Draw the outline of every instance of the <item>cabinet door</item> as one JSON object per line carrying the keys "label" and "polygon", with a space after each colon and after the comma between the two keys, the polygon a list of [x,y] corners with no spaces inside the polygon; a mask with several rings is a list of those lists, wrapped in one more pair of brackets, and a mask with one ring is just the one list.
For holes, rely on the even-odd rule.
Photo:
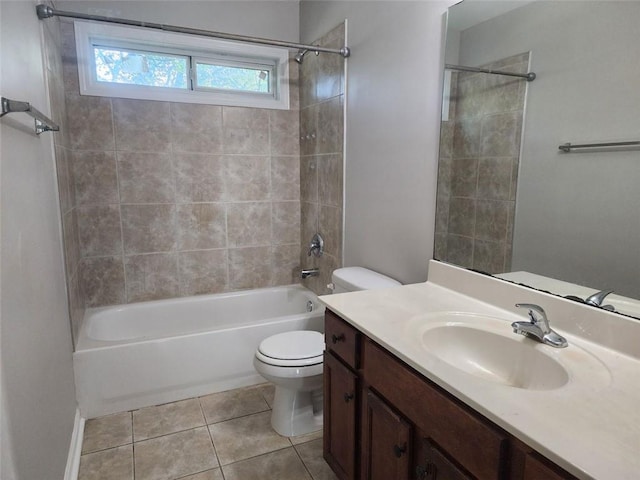
{"label": "cabinet door", "polygon": [[410,478],[410,458],[412,449],[411,440],[412,429],[410,424],[401,416],[394,411],[382,400],[371,391],[367,391],[366,396],[363,400],[362,419],[362,447],[361,480],[406,480]]}
{"label": "cabinet door", "polygon": [[419,446],[416,462],[415,477],[418,480],[471,480],[474,478],[469,475],[460,467],[448,458],[440,450],[429,438],[424,438]]}
{"label": "cabinet door", "polygon": [[336,474],[340,480],[354,480],[356,473],[356,434],[357,388],[357,376],[330,353],[325,351],[324,362],[324,394],[323,431],[324,438],[323,447],[324,458]]}

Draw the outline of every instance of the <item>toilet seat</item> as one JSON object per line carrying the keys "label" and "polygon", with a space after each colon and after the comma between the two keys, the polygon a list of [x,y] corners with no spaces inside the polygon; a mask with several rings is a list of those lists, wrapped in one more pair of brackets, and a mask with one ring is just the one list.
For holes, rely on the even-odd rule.
{"label": "toilet seat", "polygon": [[319,364],[323,362],[324,340],[323,334],[313,331],[292,331],[274,335],[262,341],[256,353],[256,358],[261,361],[270,365],[286,367],[301,367]]}

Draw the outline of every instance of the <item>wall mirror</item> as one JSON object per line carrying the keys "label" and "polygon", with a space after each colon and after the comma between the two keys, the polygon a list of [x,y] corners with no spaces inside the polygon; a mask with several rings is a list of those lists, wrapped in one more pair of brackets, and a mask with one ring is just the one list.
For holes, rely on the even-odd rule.
{"label": "wall mirror", "polygon": [[[449,8],[445,58],[444,91],[438,182],[435,258],[557,294],[585,299],[598,291],[613,290],[601,304],[620,313],[640,318],[640,92],[638,88],[640,41],[640,2],[612,1],[541,1],[523,2],[467,0]],[[478,67],[520,74],[536,73],[533,82],[521,77],[463,71],[454,66]]]}

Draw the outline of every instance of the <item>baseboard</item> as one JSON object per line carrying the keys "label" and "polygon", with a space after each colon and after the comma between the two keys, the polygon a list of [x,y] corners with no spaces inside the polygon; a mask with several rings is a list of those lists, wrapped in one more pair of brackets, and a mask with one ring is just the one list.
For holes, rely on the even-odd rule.
{"label": "baseboard", "polygon": [[64,480],[77,480],[78,477],[80,460],[82,449],[83,436],[85,420],[80,413],[79,407],[76,411],[73,430],[69,450]]}

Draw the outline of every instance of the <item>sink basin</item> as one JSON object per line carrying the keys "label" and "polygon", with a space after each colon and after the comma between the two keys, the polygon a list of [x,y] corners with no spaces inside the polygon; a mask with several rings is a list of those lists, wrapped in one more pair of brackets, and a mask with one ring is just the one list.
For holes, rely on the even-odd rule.
{"label": "sink basin", "polygon": [[436,312],[417,316],[406,324],[402,335],[405,340],[418,350],[456,370],[492,384],[529,391],[554,390],[580,384],[589,384],[591,388],[599,388],[608,385],[611,379],[609,370],[600,360],[582,346],[583,342],[570,338],[568,348],[554,348],[513,332],[510,320],[473,313],[461,312]]}
{"label": "sink basin", "polygon": [[[429,351],[443,361],[458,369],[487,381],[518,388],[537,390],[549,390],[563,387],[569,380],[569,374],[562,365],[539,349],[535,343],[523,337],[508,337],[494,332],[463,325],[447,325],[431,328],[425,331],[422,337],[422,345]],[[505,322],[505,327],[510,329],[510,325]]]}

